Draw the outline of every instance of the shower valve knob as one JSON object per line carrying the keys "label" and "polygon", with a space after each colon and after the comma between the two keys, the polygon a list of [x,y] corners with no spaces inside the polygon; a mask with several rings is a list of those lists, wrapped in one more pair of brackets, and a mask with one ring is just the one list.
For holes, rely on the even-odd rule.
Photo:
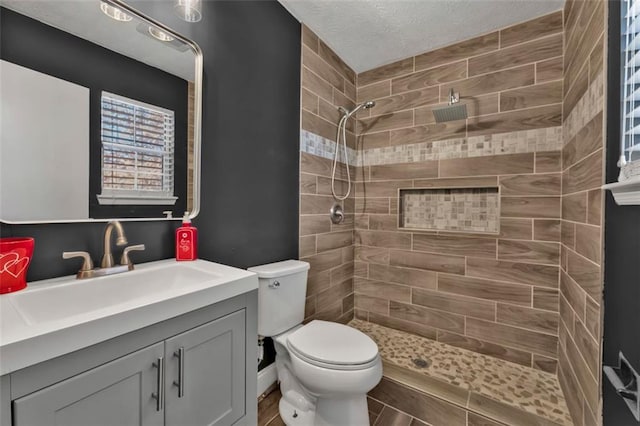
{"label": "shower valve knob", "polygon": [[337,203],[335,204],[334,204],[330,210],[330,217],[333,224],[340,224],[344,219],[344,212],[341,205]]}

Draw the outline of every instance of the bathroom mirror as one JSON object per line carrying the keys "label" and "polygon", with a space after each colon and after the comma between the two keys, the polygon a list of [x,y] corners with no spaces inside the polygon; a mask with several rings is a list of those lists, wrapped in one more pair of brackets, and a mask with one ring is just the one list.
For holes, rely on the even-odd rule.
{"label": "bathroom mirror", "polygon": [[37,223],[120,220],[163,220],[182,217],[184,211],[190,211],[193,218],[198,212],[201,115],[202,55],[197,45],[164,25],[144,16],[118,0],[0,0],[0,221],[7,223]]}

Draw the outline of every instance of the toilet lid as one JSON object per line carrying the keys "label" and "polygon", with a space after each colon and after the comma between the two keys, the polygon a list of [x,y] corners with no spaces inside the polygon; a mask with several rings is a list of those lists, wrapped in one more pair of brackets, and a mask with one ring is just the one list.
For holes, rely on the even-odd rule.
{"label": "toilet lid", "polygon": [[289,336],[287,340],[287,346],[293,351],[310,360],[333,365],[359,365],[366,364],[376,359],[378,355],[378,348],[375,342],[368,336],[356,329],[341,324],[325,321],[315,320],[300,328]]}

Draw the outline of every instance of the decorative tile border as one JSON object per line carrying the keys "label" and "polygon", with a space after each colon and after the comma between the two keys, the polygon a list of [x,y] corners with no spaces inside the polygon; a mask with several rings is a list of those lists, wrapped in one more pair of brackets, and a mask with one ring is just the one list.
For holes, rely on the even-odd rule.
{"label": "decorative tile border", "polygon": [[562,127],[555,127],[471,137],[388,147],[365,150],[363,154],[363,165],[376,165],[418,162],[430,160],[435,160],[487,156],[505,154],[523,153],[558,150],[562,148]]}
{"label": "decorative tile border", "polygon": [[499,232],[499,194],[498,187],[490,188],[433,189],[412,189],[400,190],[401,216],[401,227],[409,229],[491,233],[495,234]]}
{"label": "decorative tile border", "polygon": [[[334,158],[336,146],[336,142],[305,130],[301,129],[300,138],[300,151],[328,159],[333,160]],[[351,148],[347,147],[347,152],[349,164],[353,166],[357,165],[357,152]],[[344,163],[344,153],[341,145],[338,155],[338,161]]]}
{"label": "decorative tile border", "polygon": [[568,143],[578,132],[581,129],[599,113],[604,109],[604,85],[605,85],[603,73],[600,73],[594,80],[587,91],[577,103],[569,115],[564,121],[563,125],[564,143]]}
{"label": "decorative tile border", "polygon": [[[508,154],[562,150],[563,142],[563,126],[554,127],[470,137],[378,148],[359,151],[347,148],[350,165],[361,166],[418,162],[432,160],[475,157]],[[301,129],[300,150],[304,152],[333,160],[336,144],[330,140]],[[342,148],[339,153],[339,161],[344,162]]]}

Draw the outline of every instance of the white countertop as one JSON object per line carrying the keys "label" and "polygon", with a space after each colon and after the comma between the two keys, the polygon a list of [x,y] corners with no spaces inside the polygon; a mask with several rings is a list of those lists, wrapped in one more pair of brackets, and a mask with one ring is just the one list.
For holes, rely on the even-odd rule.
{"label": "white countertop", "polygon": [[[222,301],[258,288],[257,275],[248,271],[202,260],[190,262],[180,262],[171,259],[137,265],[135,270],[110,276],[80,280],[70,276],[29,283],[27,288],[18,292],[0,295],[0,376],[98,343],[188,312]],[[30,315],[24,301],[44,299],[65,293],[64,302],[52,307],[51,320],[47,319],[47,313]],[[203,277],[186,282],[161,283],[164,271],[174,271],[186,267],[194,276]],[[104,297],[104,289],[115,282],[114,289],[119,292],[115,301]],[[79,298],[83,297],[90,301],[91,308],[82,307],[82,300],[73,300],[76,289]],[[136,291],[135,283],[146,281],[143,291]],[[67,305],[70,314],[55,312],[55,308],[65,309]],[[150,288],[148,276],[153,276],[155,284]],[[92,283],[97,295],[92,299]],[[129,297],[129,286],[133,289]]]}

